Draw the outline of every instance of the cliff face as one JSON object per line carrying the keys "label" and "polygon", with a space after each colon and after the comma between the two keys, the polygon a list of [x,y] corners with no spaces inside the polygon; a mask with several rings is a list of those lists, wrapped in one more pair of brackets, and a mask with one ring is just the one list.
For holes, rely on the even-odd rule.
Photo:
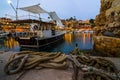
{"label": "cliff face", "polygon": [[96,16],[96,27],[94,29],[96,37],[95,35],[94,37],[94,50],[98,51],[104,54],[105,55],[109,56],[113,56],[120,57],[120,0],[101,0],[101,3],[100,14]]}
{"label": "cliff face", "polygon": [[94,30],[95,30],[95,34],[98,35],[102,35],[116,37],[120,37],[120,0],[101,0],[101,3],[100,14],[96,16],[96,23],[95,21],[96,26]]}

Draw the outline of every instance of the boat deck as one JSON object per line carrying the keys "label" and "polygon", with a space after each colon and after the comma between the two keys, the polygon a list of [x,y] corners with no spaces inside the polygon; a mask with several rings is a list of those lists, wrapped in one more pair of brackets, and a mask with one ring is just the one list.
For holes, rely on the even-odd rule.
{"label": "boat deck", "polygon": [[[53,34],[52,36],[51,30],[44,30],[42,34],[43,36],[38,39],[45,39],[54,37],[65,33],[65,31],[56,31],[54,36]],[[19,37],[22,39],[30,39],[30,37]],[[23,34],[22,33],[22,35],[23,35]]]}

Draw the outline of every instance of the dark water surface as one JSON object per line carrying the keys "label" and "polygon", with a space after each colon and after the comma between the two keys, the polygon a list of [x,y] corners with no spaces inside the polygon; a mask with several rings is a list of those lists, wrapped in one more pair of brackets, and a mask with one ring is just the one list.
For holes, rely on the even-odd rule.
{"label": "dark water surface", "polygon": [[64,41],[63,39],[62,41],[51,46],[47,46],[47,48],[43,50],[29,49],[22,49],[19,47],[19,43],[18,42],[14,40],[15,39],[11,37],[7,39],[0,39],[0,48],[1,52],[2,50],[7,51],[13,51],[17,52],[25,50],[29,50],[42,51],[54,52],[59,51],[63,52],[67,54],[68,54],[75,48],[76,42],[78,45],[79,49],[84,50],[93,49],[93,45],[92,34],[90,33],[66,33],[64,37]]}

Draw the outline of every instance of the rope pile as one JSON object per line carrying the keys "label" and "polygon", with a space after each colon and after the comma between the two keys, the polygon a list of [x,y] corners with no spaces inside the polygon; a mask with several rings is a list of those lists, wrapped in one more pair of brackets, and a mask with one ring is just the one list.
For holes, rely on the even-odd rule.
{"label": "rope pile", "polygon": [[103,58],[94,58],[82,56],[80,56],[80,55],[76,57],[77,59],[80,63],[85,65],[94,67],[98,69],[101,69],[108,72],[113,73],[117,73],[118,70],[117,69],[115,65],[110,61]]}
{"label": "rope pile", "polygon": [[117,80],[113,78],[112,77],[105,74],[103,74],[96,72],[85,72],[83,76],[83,80]]}
{"label": "rope pile", "polygon": [[23,70],[26,70],[34,68],[36,69],[47,68],[62,69],[64,69],[68,67],[68,64],[66,60],[67,56],[64,54],[60,52],[49,53],[47,52],[38,52],[26,51],[22,51],[22,52],[15,54],[11,55],[9,59],[7,64],[5,65],[4,69],[5,73],[9,74],[13,74],[19,72]]}
{"label": "rope pile", "polygon": [[[113,62],[112,62],[109,60],[107,60],[103,58],[96,58],[90,57],[90,56],[83,53],[79,51],[78,46],[77,48],[77,44],[75,48],[71,53],[71,57],[69,57],[71,60],[73,64],[74,73],[73,76],[73,80],[78,80],[78,77],[80,73],[79,74],[79,70],[82,71],[82,78],[79,80],[120,80],[120,77],[118,73],[119,73],[116,67]],[[75,57],[72,57],[73,56]]]}
{"label": "rope pile", "polygon": [[[114,65],[111,64],[111,66],[109,65],[108,66],[104,65],[107,67],[108,67],[112,70],[106,70],[108,69],[104,70],[103,71],[102,67],[105,67],[101,65],[100,67],[99,65],[99,69],[91,65],[90,67],[89,64],[87,63],[87,60],[86,62],[82,61],[80,61],[80,58],[85,59],[85,55],[84,57],[81,57],[77,56],[72,57],[73,55],[71,56],[72,58],[71,59],[73,62],[73,69],[74,71],[73,76],[73,80],[78,80],[78,76],[80,75],[79,71],[81,71],[82,75],[81,77],[83,78],[79,80],[120,80],[119,76],[120,77],[119,75],[118,77],[118,72],[116,68],[117,67],[113,68]],[[107,62],[109,63],[109,61]],[[85,64],[88,64],[88,65],[87,65]]]}
{"label": "rope pile", "polygon": [[115,79],[117,75],[116,75],[118,70],[117,69],[114,64],[110,61],[103,58],[89,58],[78,56],[76,57],[78,61],[84,65],[88,66],[89,68],[88,72],[85,72],[83,78],[84,76],[84,80],[89,80],[87,79],[94,80],[117,80]]}
{"label": "rope pile", "polygon": [[[24,51],[17,53],[11,55],[9,59],[7,64],[5,65],[4,69],[5,73],[9,74],[13,74],[17,73],[21,71],[32,69],[50,68],[57,69],[65,69],[69,67],[70,65],[68,61],[72,62],[73,68],[73,77],[72,75],[73,80],[78,80],[79,72],[80,70],[82,73],[82,75],[80,80],[120,80],[120,76],[118,75],[118,71],[115,65],[110,61],[103,58],[95,58],[91,57],[79,52],[78,50],[78,48],[75,48],[73,52],[75,55],[69,54],[71,55],[66,55],[60,52],[51,52],[53,53],[45,52],[38,52],[28,51]],[[78,54],[80,55],[76,55],[76,54],[80,53]]]}

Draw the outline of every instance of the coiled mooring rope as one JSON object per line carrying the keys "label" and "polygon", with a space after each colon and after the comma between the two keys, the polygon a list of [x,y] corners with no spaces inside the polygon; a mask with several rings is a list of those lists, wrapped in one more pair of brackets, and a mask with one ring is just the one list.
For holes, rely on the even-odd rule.
{"label": "coiled mooring rope", "polygon": [[52,68],[63,69],[67,67],[68,65],[67,61],[66,60],[67,56],[66,55],[61,53],[62,52],[47,53],[49,52],[36,52],[28,51],[24,51],[16,54],[11,55],[8,62],[5,67],[4,69],[5,73],[9,74],[13,74],[23,70],[26,70],[34,68],[40,69],[41,68]]}
{"label": "coiled mooring rope", "polygon": [[88,66],[84,64],[82,64],[79,62],[77,57],[79,56],[75,56],[71,55],[70,57],[69,55],[69,59],[73,62],[73,68],[74,72],[73,76],[73,80],[78,80],[79,71],[82,71],[83,75],[81,77],[83,78],[80,80],[118,80],[116,79],[120,80],[117,78],[115,77],[117,77],[116,73],[111,73],[107,71],[105,71],[100,68],[101,69],[96,68],[93,66]]}
{"label": "coiled mooring rope", "polygon": [[[78,72],[79,70],[83,72],[84,73],[82,77],[82,80],[120,80],[120,76],[117,74],[119,74],[117,69],[113,62],[112,62],[109,60],[107,60],[103,58],[94,58],[83,53],[79,51],[77,43],[75,49],[70,53],[72,54],[69,58],[73,63],[74,74],[75,76],[74,75],[73,80],[78,80],[78,76],[77,76],[79,72]],[[73,56],[75,57],[72,57]]]}
{"label": "coiled mooring rope", "polygon": [[[79,72],[80,71],[82,71],[84,73],[82,79],[83,80],[116,80],[118,79],[119,80],[119,78],[119,76],[117,76],[117,73],[118,72],[117,69],[114,64],[110,61],[103,58],[93,58],[89,56],[86,56],[82,54],[83,55],[66,55],[60,52],[54,52],[50,53],[46,52],[39,52],[27,51],[23,51],[15,54],[12,54],[8,60],[8,62],[5,66],[4,71],[8,74],[12,74],[17,73],[23,70],[34,69],[32,68],[36,69],[47,68],[60,69],[64,69],[68,68],[69,64],[68,65],[68,60],[67,60],[68,58],[71,62],[72,60],[73,68],[73,80],[78,80]],[[118,77],[117,79],[116,76],[117,78]]]}

